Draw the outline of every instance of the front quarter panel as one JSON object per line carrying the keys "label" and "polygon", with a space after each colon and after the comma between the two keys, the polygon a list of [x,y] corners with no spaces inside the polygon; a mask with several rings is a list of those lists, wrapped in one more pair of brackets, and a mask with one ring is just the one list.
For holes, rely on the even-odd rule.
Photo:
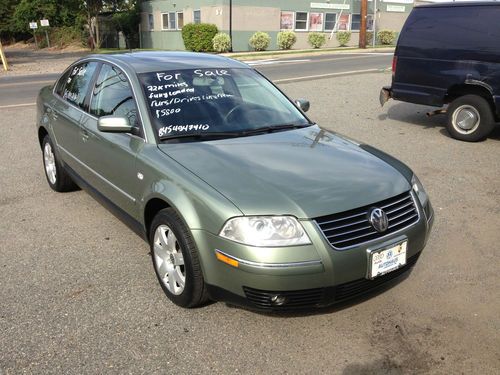
{"label": "front quarter panel", "polygon": [[[242,215],[241,211],[237,207],[221,194],[191,172],[159,150],[157,146],[147,144],[137,158],[137,169],[144,177],[144,188],[140,203],[141,207],[140,212],[144,213],[144,209],[150,200],[156,198],[163,200],[177,211],[191,230],[201,229],[214,234],[218,234],[226,220],[231,217]],[[145,225],[144,215],[138,220]]]}

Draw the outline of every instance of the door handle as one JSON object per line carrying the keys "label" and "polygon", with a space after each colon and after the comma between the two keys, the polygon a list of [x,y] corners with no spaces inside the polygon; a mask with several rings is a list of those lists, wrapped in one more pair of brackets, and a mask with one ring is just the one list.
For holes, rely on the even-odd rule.
{"label": "door handle", "polygon": [[82,140],[85,142],[87,142],[89,138],[89,136],[90,136],[88,131],[86,130],[82,130],[81,132],[82,136]]}

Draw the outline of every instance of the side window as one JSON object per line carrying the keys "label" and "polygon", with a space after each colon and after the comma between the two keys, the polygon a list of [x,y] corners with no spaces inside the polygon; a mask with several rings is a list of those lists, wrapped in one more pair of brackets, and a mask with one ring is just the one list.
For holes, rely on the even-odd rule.
{"label": "side window", "polygon": [[132,126],[138,126],[137,115],[137,110],[130,85],[126,77],[122,71],[117,68],[107,64],[103,64],[93,90],[90,107],[90,112],[98,117],[105,116],[112,116],[127,117]]}
{"label": "side window", "polygon": [[87,63],[80,64],[74,67],[70,70],[61,96],[66,100],[84,109],[85,99],[90,84],[98,63],[94,62],[85,62]]}
{"label": "side window", "polygon": [[66,84],[66,82],[71,71],[72,70],[69,70],[62,76],[56,84],[55,92],[60,96],[62,97],[63,95]]}

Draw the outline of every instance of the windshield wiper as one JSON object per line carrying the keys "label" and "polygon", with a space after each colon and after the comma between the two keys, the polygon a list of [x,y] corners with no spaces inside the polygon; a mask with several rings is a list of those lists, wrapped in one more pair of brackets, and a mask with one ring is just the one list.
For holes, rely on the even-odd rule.
{"label": "windshield wiper", "polygon": [[268,126],[250,130],[246,131],[246,135],[252,134],[267,133],[272,133],[272,132],[285,130],[292,129],[298,129],[310,126],[313,124],[281,124],[283,125]]}

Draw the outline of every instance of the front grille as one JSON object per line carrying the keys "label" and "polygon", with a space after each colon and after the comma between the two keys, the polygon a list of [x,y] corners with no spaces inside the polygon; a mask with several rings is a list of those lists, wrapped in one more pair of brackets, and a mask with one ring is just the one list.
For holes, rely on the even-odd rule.
{"label": "front grille", "polygon": [[[417,222],[419,215],[413,199],[409,191],[395,197],[370,205],[358,208],[340,213],[316,218],[315,220],[324,235],[332,246],[338,249],[345,249],[395,232]],[[369,210],[375,207],[381,208],[386,214],[389,221],[389,225],[387,231],[380,233],[373,228],[368,219]]]}
{"label": "front grille", "polygon": [[[244,292],[249,302],[257,309],[277,311],[284,310],[291,310],[307,308],[326,306],[360,296],[375,290],[387,283],[395,279],[411,269],[416,263],[419,257],[419,253],[407,259],[406,265],[398,269],[371,280],[364,278],[342,284],[332,287],[311,289],[294,291],[267,291],[255,289],[247,287],[243,287]],[[272,297],[277,295],[286,297],[285,304],[278,306],[272,303]]]}

